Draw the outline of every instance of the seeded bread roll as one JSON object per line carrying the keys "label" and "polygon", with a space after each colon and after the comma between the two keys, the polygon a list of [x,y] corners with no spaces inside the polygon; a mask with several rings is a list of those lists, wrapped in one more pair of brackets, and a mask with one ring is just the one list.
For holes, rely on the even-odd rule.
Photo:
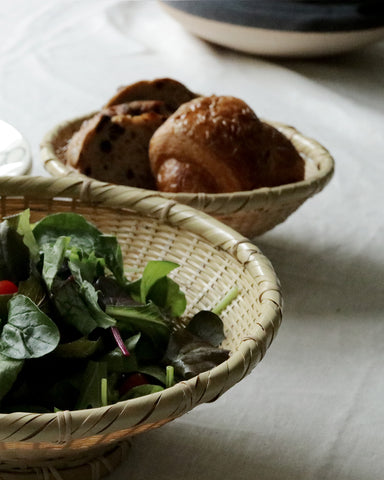
{"label": "seeded bread roll", "polygon": [[271,187],[304,179],[304,161],[289,140],[274,128],[260,121],[251,108],[240,99],[229,96],[199,97],[180,106],[154,134],[150,141],[149,152],[150,165],[156,181],[157,189],[161,191],[180,192],[199,192],[216,193],[249,190],[260,187]]}
{"label": "seeded bread roll", "polygon": [[78,132],[74,134],[67,146],[66,157],[67,163],[85,175],[102,181],[142,188],[155,188],[155,182],[149,166],[148,153],[149,141],[154,132],[166,119],[170,113],[163,102],[157,101],[135,101],[106,108],[84,122]]}
{"label": "seeded bread roll", "polygon": [[187,89],[184,85],[177,81],[169,78],[162,78],[151,81],[140,81],[130,85],[120,88],[115,96],[110,99],[106,105],[107,107],[136,100],[161,100],[169,111],[173,112],[182,104],[189,101],[197,96],[196,94]]}

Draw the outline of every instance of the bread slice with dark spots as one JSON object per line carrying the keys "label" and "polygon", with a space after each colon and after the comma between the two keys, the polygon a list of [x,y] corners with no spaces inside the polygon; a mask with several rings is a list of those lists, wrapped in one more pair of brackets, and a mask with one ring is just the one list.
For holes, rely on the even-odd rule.
{"label": "bread slice with dark spots", "polygon": [[78,131],[73,135],[68,144],[66,152],[66,162],[75,169],[92,178],[111,183],[143,188],[155,188],[155,182],[149,166],[148,153],[148,147],[150,139],[155,131],[166,119],[171,113],[162,101],[135,101],[105,108],[83,123]]}

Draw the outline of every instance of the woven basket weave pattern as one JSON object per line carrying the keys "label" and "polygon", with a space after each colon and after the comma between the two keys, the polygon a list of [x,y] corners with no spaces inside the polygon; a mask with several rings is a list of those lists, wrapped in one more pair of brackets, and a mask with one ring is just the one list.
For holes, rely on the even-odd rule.
{"label": "woven basket weave pattern", "polygon": [[[334,169],[334,162],[329,152],[317,142],[299,133],[295,128],[276,122],[265,121],[279,129],[294,145],[306,161],[305,179],[301,182],[270,188],[261,188],[247,192],[236,192],[228,194],[209,194],[173,193],[161,192],[161,196],[168,199],[172,199],[212,215],[247,237],[252,238],[265,232],[282,222],[309,198],[322,190],[332,177]],[[57,126],[46,135],[41,146],[41,156],[46,170],[54,176],[77,176],[87,178],[65,164],[65,151],[68,141],[84,120],[91,115],[68,121]]]}
{"label": "woven basket weave pattern", "polygon": [[55,480],[77,477],[95,480],[118,464],[127,448],[124,442],[131,436],[167,423],[202,403],[214,400],[250,372],[261,359],[272,341],[281,321],[281,297],[279,285],[271,264],[256,247],[239,234],[211,218],[184,205],[179,205],[144,191],[114,186],[107,187],[99,182],[84,182],[79,179],[64,178],[2,177],[0,181],[0,213],[2,217],[16,213],[26,208],[31,209],[31,220],[35,221],[50,213],[62,211],[73,211],[82,214],[104,232],[117,235],[122,247],[126,268],[142,269],[149,260],[167,259],[179,263],[181,267],[173,272],[173,276],[187,295],[189,315],[201,309],[211,309],[236,283],[241,293],[222,314],[227,338],[224,345],[232,351],[229,360],[211,370],[158,393],[97,409],[47,414],[16,413],[0,415],[0,479],[9,480],[17,478]]}

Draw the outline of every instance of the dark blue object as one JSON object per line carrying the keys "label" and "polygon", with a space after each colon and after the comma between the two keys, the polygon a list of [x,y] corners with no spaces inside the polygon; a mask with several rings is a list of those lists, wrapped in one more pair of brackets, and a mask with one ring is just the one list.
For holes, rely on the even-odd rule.
{"label": "dark blue object", "polygon": [[276,30],[310,32],[334,32],[364,30],[384,26],[384,0],[346,1],[331,2],[322,0],[298,0],[294,1],[286,0],[225,0],[221,1],[211,0],[194,1],[188,0],[181,1],[163,1],[169,6],[193,15],[203,18],[236,25]]}

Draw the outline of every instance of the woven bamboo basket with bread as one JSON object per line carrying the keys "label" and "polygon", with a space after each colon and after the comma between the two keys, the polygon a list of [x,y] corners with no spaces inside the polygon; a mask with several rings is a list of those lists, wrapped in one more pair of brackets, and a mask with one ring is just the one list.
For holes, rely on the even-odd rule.
{"label": "woven bamboo basket with bread", "polygon": [[[178,193],[158,192],[161,196],[190,206],[213,216],[249,238],[253,238],[271,229],[284,221],[308,199],[321,191],[328,183],[332,177],[334,170],[334,161],[330,153],[323,146],[313,139],[305,136],[292,127],[277,122],[265,121],[279,130],[291,141],[305,161],[305,178],[301,181],[271,188],[259,188],[254,190],[229,193],[214,194],[204,193]],[[73,134],[77,131],[84,120],[93,114],[61,123],[46,134],[41,145],[41,157],[45,168],[52,176],[76,176],[85,177],[65,163],[65,153],[66,145]]]}
{"label": "woven bamboo basket with bread", "polygon": [[203,403],[215,400],[247,375],[264,356],[280,325],[282,302],[279,283],[271,264],[258,248],[232,229],[205,214],[147,191],[103,184],[73,177],[59,178],[31,177],[0,177],[0,212],[2,218],[29,208],[32,222],[54,212],[78,212],[104,232],[116,235],[121,245],[126,267],[142,268],[150,260],[169,260],[180,264],[173,277],[185,292],[188,300],[187,315],[202,309],[211,309],[235,283],[240,293],[222,314],[226,338],[223,344],[231,353],[228,360],[216,367],[162,391],[100,408],[52,413],[0,413],[0,476],[1,480],[39,479],[50,480],[97,479],[113,470],[125,456],[129,448],[129,439],[135,435],[164,425]]}

